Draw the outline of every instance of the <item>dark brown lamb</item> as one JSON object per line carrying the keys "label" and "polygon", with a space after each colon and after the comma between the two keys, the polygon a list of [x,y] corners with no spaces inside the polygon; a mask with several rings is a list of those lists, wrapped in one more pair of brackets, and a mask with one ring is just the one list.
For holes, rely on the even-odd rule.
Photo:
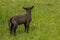
{"label": "dark brown lamb", "polygon": [[23,24],[24,24],[25,28],[25,32],[27,32],[28,34],[29,30],[29,25],[31,21],[31,10],[32,10],[34,6],[25,8],[24,7],[22,8],[26,10],[26,14],[22,15],[12,16],[14,17],[10,18],[9,23],[10,34],[12,34],[13,31],[15,36],[16,33],[16,30],[18,26],[18,25]]}

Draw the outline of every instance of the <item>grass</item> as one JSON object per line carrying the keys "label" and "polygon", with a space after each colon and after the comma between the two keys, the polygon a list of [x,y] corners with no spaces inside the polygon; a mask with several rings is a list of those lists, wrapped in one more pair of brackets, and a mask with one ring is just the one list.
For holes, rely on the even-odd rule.
{"label": "grass", "polygon": [[[60,0],[0,0],[0,40],[60,40]],[[22,7],[32,7],[30,6],[34,5],[34,9],[32,11],[32,21],[30,25],[30,29],[28,34],[24,32],[24,26],[22,25],[19,26],[17,30],[17,35],[15,36],[9,34],[9,32],[8,27],[9,29],[8,25],[8,21],[12,16],[16,15],[20,15],[25,13],[25,9],[24,11]]]}

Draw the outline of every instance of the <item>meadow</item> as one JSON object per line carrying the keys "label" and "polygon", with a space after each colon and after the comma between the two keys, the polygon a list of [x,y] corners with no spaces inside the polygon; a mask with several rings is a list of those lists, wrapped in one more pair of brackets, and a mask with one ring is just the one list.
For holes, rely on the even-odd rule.
{"label": "meadow", "polygon": [[[60,40],[60,0],[0,0],[0,40]],[[17,35],[16,36],[12,35],[10,35],[9,30],[8,22],[11,17],[17,15],[22,15],[27,12],[22,8],[25,7],[32,7],[30,6],[34,5],[34,7],[32,11],[32,20],[30,24],[30,27],[28,35],[25,31],[24,33],[24,25],[22,24],[23,25],[19,25],[18,29],[17,27],[17,33],[16,31]]]}

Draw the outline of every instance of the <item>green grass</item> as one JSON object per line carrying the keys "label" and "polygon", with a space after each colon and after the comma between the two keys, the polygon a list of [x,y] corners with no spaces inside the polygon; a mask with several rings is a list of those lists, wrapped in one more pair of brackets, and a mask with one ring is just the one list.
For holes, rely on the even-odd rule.
{"label": "green grass", "polygon": [[[60,40],[60,0],[0,0],[0,40]],[[9,34],[9,29],[8,31],[9,26],[8,25],[8,21],[12,16],[16,15],[20,15],[25,13],[25,10],[21,7],[32,7],[30,6],[34,5],[34,9],[32,11],[32,20],[30,25],[30,29],[28,34],[24,32],[24,26],[22,25],[19,26],[17,30],[17,35],[15,36]]]}

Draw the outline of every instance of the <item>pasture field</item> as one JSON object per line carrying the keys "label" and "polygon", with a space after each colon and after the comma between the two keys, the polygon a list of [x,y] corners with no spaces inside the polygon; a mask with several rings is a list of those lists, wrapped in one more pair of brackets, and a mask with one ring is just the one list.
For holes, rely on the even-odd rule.
{"label": "pasture field", "polygon": [[[0,40],[60,40],[60,0],[0,0]],[[24,25],[19,25],[18,29],[17,27],[17,33],[16,31],[17,35],[16,36],[12,35],[10,35],[9,30],[8,21],[12,16],[19,15],[24,15],[22,14],[26,13],[24,9],[22,8],[25,7],[32,7],[30,6],[34,5],[34,7],[32,11],[32,20],[30,24],[30,27],[28,35],[25,31],[24,33]]]}

